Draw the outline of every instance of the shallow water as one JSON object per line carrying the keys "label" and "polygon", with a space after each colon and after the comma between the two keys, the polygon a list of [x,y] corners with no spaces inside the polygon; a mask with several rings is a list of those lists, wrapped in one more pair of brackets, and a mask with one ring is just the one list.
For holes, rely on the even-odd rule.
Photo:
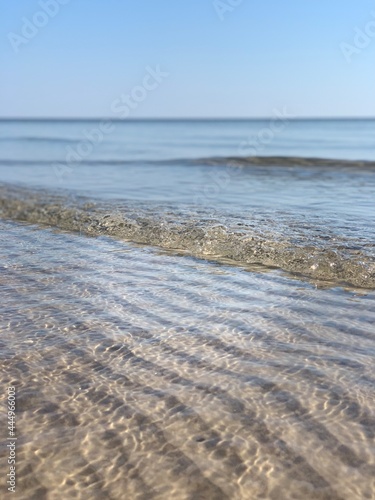
{"label": "shallow water", "polygon": [[[375,405],[373,361],[375,353],[375,292],[325,287],[323,283],[303,282],[263,268],[244,269],[176,255],[103,237],[92,238],[11,222],[2,222],[0,254],[2,386],[15,385],[17,394],[17,499],[97,498],[190,499],[374,499],[375,456],[374,451]],[[2,478],[6,472],[1,459]]]}
{"label": "shallow water", "polygon": [[220,261],[229,259],[236,264],[259,264],[278,267],[286,271],[310,277],[375,289],[375,228],[370,218],[351,216],[347,218],[323,218],[318,214],[292,213],[288,211],[265,210],[231,211],[215,210],[198,204],[167,204],[114,200],[107,201],[99,198],[77,196],[67,191],[39,190],[0,184],[0,217],[48,225],[93,236],[109,235],[139,243],[155,245],[165,249],[184,251],[194,256],[214,259]]}
{"label": "shallow water", "polygon": [[[0,366],[3,391],[1,406],[5,408],[6,386],[17,387],[17,498],[28,500],[103,499],[209,500],[214,499],[254,500],[375,499],[375,400],[374,387],[375,327],[375,120],[291,121],[265,145],[258,140],[270,121],[213,121],[117,122],[114,131],[77,162],[66,162],[66,153],[78,148],[96,121],[0,121]],[[6,476],[6,441],[1,440],[1,478]],[[258,143],[254,156],[240,148],[241,142]]]}

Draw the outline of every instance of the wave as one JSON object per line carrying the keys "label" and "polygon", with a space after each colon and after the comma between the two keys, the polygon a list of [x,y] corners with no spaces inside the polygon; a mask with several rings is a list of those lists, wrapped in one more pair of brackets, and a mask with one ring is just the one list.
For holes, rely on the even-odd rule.
{"label": "wave", "polygon": [[229,261],[234,264],[245,265],[257,264],[273,267],[315,279],[333,281],[366,288],[375,288],[375,246],[369,243],[365,245],[342,238],[323,238],[318,241],[313,230],[306,234],[301,233],[298,239],[295,234],[275,230],[269,217],[262,222],[249,220],[245,223],[236,220],[228,222],[223,218],[214,218],[200,208],[183,209],[165,208],[154,206],[146,207],[135,202],[125,204],[121,203],[98,201],[71,195],[52,193],[48,191],[2,185],[0,189],[0,217],[47,225],[70,231],[75,231],[92,236],[106,235],[138,243],[156,246],[166,249],[185,252],[195,257]]}
{"label": "wave", "polygon": [[270,166],[293,167],[343,167],[356,168],[360,167],[369,168],[375,168],[375,161],[363,160],[334,159],[328,158],[303,157],[293,156],[250,156],[248,157],[235,156],[231,157],[215,157],[193,160],[201,164],[214,165],[226,165],[235,167],[258,166]]}
{"label": "wave", "polygon": [[[292,167],[300,168],[307,167],[317,167],[337,169],[347,168],[358,169],[375,169],[375,161],[367,160],[356,160],[308,157],[284,156],[252,156],[248,157],[234,156],[228,156],[224,157],[183,158],[179,159],[163,159],[159,160],[145,159],[120,159],[116,158],[94,159],[83,159],[79,161],[79,165],[89,165],[93,166],[98,165],[127,165],[131,164],[176,165],[207,166],[225,166],[235,168],[268,167],[283,167],[287,168]],[[31,160],[27,159],[0,159],[0,165],[53,165],[57,163],[65,164],[65,160],[63,159],[35,159]]]}

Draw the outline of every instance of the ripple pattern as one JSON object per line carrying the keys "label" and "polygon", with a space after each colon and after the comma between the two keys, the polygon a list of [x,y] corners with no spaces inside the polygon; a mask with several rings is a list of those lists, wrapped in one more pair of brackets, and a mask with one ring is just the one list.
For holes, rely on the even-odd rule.
{"label": "ripple pattern", "polygon": [[[375,292],[355,289],[329,288],[294,279],[274,270],[248,272],[242,269],[114,240],[108,237],[93,238],[16,223],[2,221],[0,247],[1,332],[0,375],[3,387],[14,384],[17,394],[18,498],[23,499],[216,499],[304,499],[375,499],[375,434],[374,355]],[[6,448],[2,444],[0,461],[1,477],[6,477]],[[5,393],[0,407],[5,407]]]}

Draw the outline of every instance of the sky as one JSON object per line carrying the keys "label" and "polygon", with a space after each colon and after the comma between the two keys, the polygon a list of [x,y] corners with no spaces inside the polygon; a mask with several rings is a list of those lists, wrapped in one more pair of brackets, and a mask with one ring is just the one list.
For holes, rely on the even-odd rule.
{"label": "sky", "polygon": [[167,118],[247,118],[272,116],[275,109],[285,109],[296,117],[375,117],[375,0],[86,0],[0,0],[1,11],[0,20],[0,117],[56,117]]}

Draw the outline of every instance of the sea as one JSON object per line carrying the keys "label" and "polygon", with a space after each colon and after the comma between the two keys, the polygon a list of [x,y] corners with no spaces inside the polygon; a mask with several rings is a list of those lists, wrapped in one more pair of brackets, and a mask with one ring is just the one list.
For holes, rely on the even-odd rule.
{"label": "sea", "polygon": [[[294,119],[280,112],[267,120],[211,120],[9,119],[0,121],[0,363],[2,428],[0,463],[2,497],[8,496],[9,442],[16,443],[16,499],[83,499],[230,500],[375,499],[375,119]],[[6,422],[10,395],[14,393],[16,403],[14,435]]]}

